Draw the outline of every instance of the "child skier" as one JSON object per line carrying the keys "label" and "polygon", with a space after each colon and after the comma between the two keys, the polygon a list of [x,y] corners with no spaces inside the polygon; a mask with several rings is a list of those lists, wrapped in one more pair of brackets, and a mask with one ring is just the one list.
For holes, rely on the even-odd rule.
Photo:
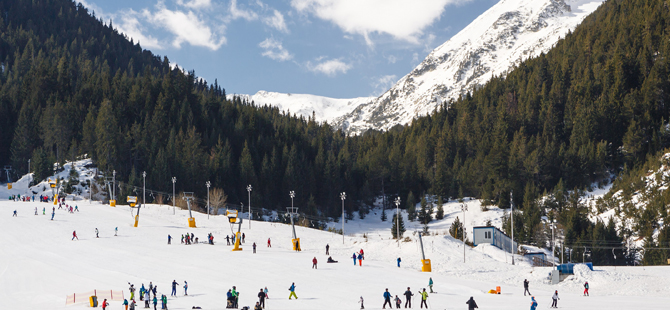
{"label": "child skier", "polygon": [[584,287],[585,289],[583,294],[585,295],[583,296],[589,296],[589,286],[588,282],[585,282]]}

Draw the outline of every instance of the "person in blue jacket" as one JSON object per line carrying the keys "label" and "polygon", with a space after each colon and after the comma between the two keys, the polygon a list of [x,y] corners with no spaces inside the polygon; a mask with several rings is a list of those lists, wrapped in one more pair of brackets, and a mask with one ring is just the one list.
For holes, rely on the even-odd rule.
{"label": "person in blue jacket", "polygon": [[531,301],[531,305],[530,310],[536,310],[536,309],[538,305],[538,304],[535,299],[533,295],[531,298],[532,299]]}
{"label": "person in blue jacket", "polygon": [[401,259],[399,256],[397,259],[397,267],[399,268],[400,267]]}
{"label": "person in blue jacket", "polygon": [[352,257],[353,259],[354,266],[356,265],[357,255],[355,252]]}
{"label": "person in blue jacket", "polygon": [[388,289],[387,287],[383,295],[383,296],[385,300],[384,303],[383,308],[384,310],[387,303],[391,309],[393,308],[391,304],[391,295],[388,291]]}

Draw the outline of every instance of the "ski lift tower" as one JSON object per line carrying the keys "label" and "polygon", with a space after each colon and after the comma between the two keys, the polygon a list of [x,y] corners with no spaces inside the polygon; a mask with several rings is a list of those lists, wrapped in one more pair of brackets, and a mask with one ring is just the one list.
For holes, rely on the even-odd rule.
{"label": "ski lift tower", "polygon": [[105,177],[105,186],[107,187],[109,200],[109,205],[113,207],[115,207],[115,200],[113,200],[113,198],[112,187],[114,182],[114,178],[112,177]]}
{"label": "ski lift tower", "polygon": [[6,165],[5,167],[4,165],[4,170],[6,174],[7,178],[7,183],[11,183],[11,180],[10,173],[12,170],[12,166],[10,165]]}
{"label": "ski lift tower", "polygon": [[421,271],[424,272],[431,272],[431,264],[430,259],[426,259],[425,256],[424,249],[422,241],[422,236],[420,231],[419,233],[419,239],[421,248],[422,258],[422,267]]}
{"label": "ski lift tower", "polygon": [[293,237],[292,241],[293,245],[293,250],[296,251],[301,251],[300,243],[300,239],[296,236],[294,221],[293,217],[299,213],[297,213],[298,209],[293,206],[293,200],[295,196],[295,192],[294,191],[290,191],[289,196],[291,197],[292,205],[289,209],[287,206],[287,212],[290,217],[291,221]]}
{"label": "ski lift tower", "polygon": [[[241,227],[243,220],[242,218],[238,217],[238,211],[236,210],[227,210],[226,212],[226,216],[227,216],[231,227],[231,231],[235,236],[235,240],[234,247],[231,251],[239,251],[244,250],[240,247],[241,241]],[[238,227],[237,232],[234,231],[234,225],[238,225]]]}
{"label": "ski lift tower", "polygon": [[189,227],[193,228],[197,228],[196,227],[195,219],[192,216],[191,210],[190,203],[194,198],[193,196],[193,192],[184,192],[184,196],[183,198],[187,203],[188,208],[189,212],[189,217],[188,219]]}

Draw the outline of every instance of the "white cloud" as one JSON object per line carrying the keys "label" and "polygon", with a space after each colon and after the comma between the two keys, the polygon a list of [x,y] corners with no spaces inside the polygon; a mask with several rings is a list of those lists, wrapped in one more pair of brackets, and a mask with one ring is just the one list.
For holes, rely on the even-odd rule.
{"label": "white cloud", "polygon": [[259,47],[264,48],[263,56],[273,59],[273,60],[284,61],[292,59],[293,55],[292,55],[284,48],[280,42],[272,38],[266,38],[263,42],[259,43]]}
{"label": "white cloud", "polygon": [[177,48],[180,48],[182,43],[186,42],[194,46],[199,46],[206,47],[212,50],[217,50],[222,45],[226,43],[226,38],[222,35],[217,34],[199,17],[191,11],[186,13],[178,10],[173,11],[163,7],[159,2],[158,11],[152,13],[145,9],[142,14],[153,24],[164,28],[176,36],[172,42],[172,45]]}
{"label": "white cloud", "polygon": [[373,96],[379,96],[385,92],[389,89],[395,84],[397,80],[397,76],[395,75],[386,75],[379,77],[377,80],[373,82],[371,86],[373,87],[374,91]]}
{"label": "white cloud", "polygon": [[306,67],[311,71],[318,73],[322,73],[332,77],[340,73],[346,73],[353,66],[344,62],[339,59],[330,60],[324,61],[315,65],[310,62],[307,62]]}
{"label": "white cloud", "polygon": [[385,57],[387,59],[388,63],[393,64],[395,64],[397,62],[398,58],[396,56],[392,55]]}
{"label": "white cloud", "polygon": [[155,38],[150,35],[144,35],[143,33],[145,29],[140,22],[138,18],[138,13],[132,10],[130,10],[120,15],[120,23],[118,19],[114,25],[118,30],[134,40],[135,44],[139,42],[142,48],[151,49],[161,49],[163,48],[159,41]]}
{"label": "white cloud", "polygon": [[253,11],[247,10],[242,9],[237,7],[237,0],[232,0],[230,6],[230,13],[233,20],[240,18],[242,18],[248,21],[258,20],[258,14]]}
{"label": "white cloud", "polygon": [[177,4],[186,7],[194,9],[200,9],[207,8],[211,6],[211,0],[185,0],[187,1],[181,0],[177,0]]}
{"label": "white cloud", "polygon": [[365,39],[368,45],[372,45],[369,35],[373,33],[386,34],[411,43],[418,44],[422,31],[440,17],[446,5],[468,2],[472,0],[338,0],[291,0],[291,6],[300,12],[310,13],[324,20],[330,21],[340,27],[344,32],[362,35]]}
{"label": "white cloud", "polygon": [[414,63],[418,63],[419,61],[418,53],[414,52],[416,53],[413,53],[412,61],[410,62]]}
{"label": "white cloud", "polygon": [[263,21],[265,24],[278,30],[285,33],[288,33],[288,29],[283,16],[278,10],[274,10],[274,14],[271,16],[264,18]]}

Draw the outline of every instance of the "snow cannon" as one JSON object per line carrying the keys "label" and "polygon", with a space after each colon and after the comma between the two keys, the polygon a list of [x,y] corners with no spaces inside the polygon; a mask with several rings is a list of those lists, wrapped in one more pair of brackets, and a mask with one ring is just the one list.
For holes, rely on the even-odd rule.
{"label": "snow cannon", "polygon": [[137,197],[135,196],[127,196],[127,202],[129,203],[130,207],[135,207],[137,202]]}
{"label": "snow cannon", "polygon": [[110,205],[111,207],[115,207],[116,205],[116,200],[110,200]]}
{"label": "snow cannon", "polygon": [[419,235],[419,239],[421,247],[422,258],[421,263],[422,261],[422,266],[421,271],[424,272],[430,272],[432,271],[430,259],[426,259],[425,256],[422,240],[422,236],[420,232]]}
{"label": "snow cannon", "polygon": [[7,188],[8,190],[12,189],[12,183],[7,183]]}
{"label": "snow cannon", "polygon": [[[244,250],[240,247],[241,241],[241,226],[243,219],[238,217],[238,211],[236,210],[228,210],[226,211],[226,215],[228,218],[229,222],[231,226],[231,231],[235,236],[235,240],[234,247],[231,251],[239,251]],[[238,230],[236,233],[234,230],[234,225],[238,225]]]}
{"label": "snow cannon", "polygon": [[196,228],[196,224],[195,219],[192,215],[190,204],[190,202],[193,198],[194,200],[193,192],[184,192],[184,196],[183,199],[186,200],[189,212],[188,225],[191,228]]}

